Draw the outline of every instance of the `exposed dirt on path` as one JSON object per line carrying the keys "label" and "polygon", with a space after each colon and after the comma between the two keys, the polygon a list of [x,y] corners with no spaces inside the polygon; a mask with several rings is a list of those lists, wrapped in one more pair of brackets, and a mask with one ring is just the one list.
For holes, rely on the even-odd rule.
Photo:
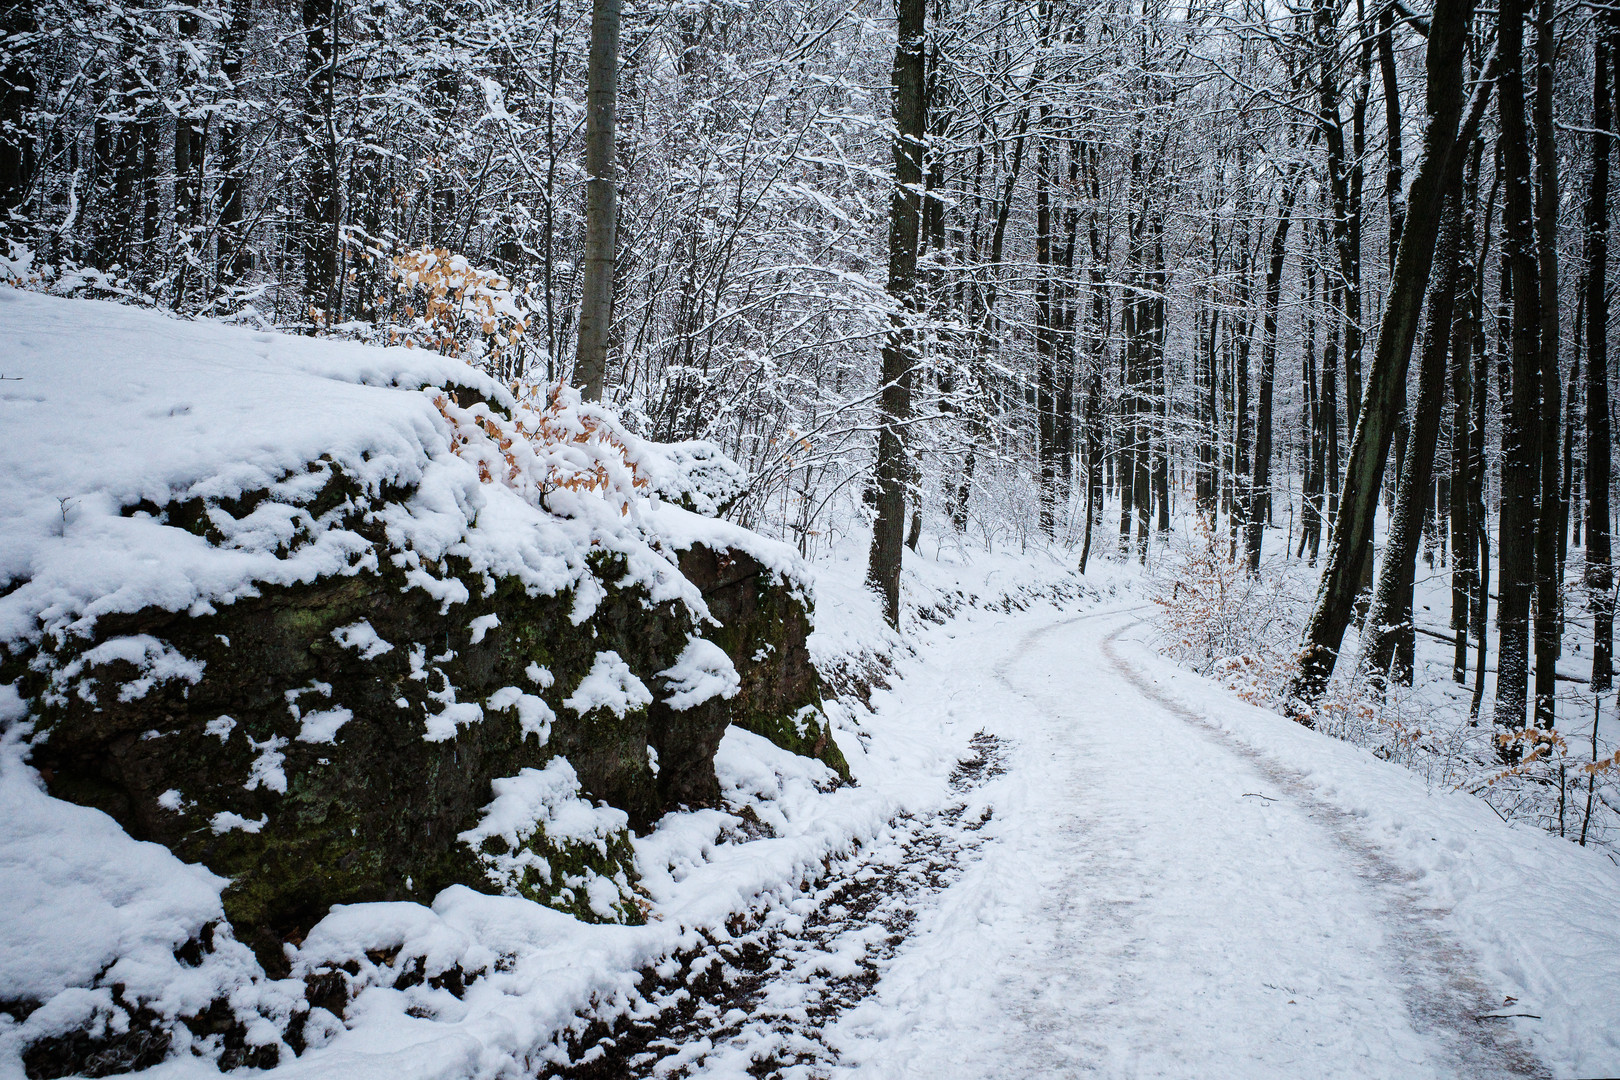
{"label": "exposed dirt on path", "polygon": [[612,1024],[594,1023],[568,1046],[572,1065],[541,1074],[569,1080],[691,1076],[722,1064],[756,1078],[778,1077],[785,1068],[809,1066],[820,1073],[837,1059],[820,1035],[825,1026],[871,994],[883,965],[907,936],[925,899],[950,885],[979,844],[977,834],[986,819],[967,817],[965,796],[1003,770],[1003,751],[996,737],[980,734],[972,740],[973,755],[959,762],[949,782],[958,799],[935,816],[897,818],[888,836],[843,862],[830,864],[824,877],[783,908],[766,912],[752,923],[736,920],[723,934],[708,934],[703,946],[644,972],[638,1004]]}

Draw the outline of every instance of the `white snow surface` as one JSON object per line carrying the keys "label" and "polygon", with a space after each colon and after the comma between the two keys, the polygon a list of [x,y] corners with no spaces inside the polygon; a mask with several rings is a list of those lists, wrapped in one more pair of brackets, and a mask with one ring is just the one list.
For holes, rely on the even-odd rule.
{"label": "white snow surface", "polygon": [[[536,595],[593,583],[583,557],[596,544],[626,555],[630,579],[647,585],[655,600],[683,600],[701,613],[703,601],[666,558],[648,546],[641,499],[626,509],[585,492],[555,492],[549,514],[508,486],[480,482],[477,463],[452,450],[450,425],[433,404],[437,386],[460,385],[505,406],[513,400],[508,390],[465,364],[420,350],[372,347],[173,319],[113,303],[52,297],[0,287],[0,341],[5,341],[7,379],[0,387],[0,577],[0,642],[85,630],[98,616],[150,607],[195,612],[254,593],[257,585],[302,583],[376,564],[377,554],[358,534],[339,526],[343,505],[315,518],[305,506],[328,478],[327,458],[372,496],[387,486],[413,488],[408,500],[380,502],[375,509],[395,549],[407,551],[411,581],[444,601],[466,599],[466,586],[438,572],[446,555],[466,557],[476,572],[516,576]],[[190,499],[204,500],[208,522],[226,541],[218,545],[147,512]],[[235,518],[220,503],[258,490],[272,495]],[[648,473],[678,473],[678,465],[638,442]],[[694,516],[670,506],[660,519],[676,526]]]}
{"label": "white snow surface", "polygon": [[979,614],[943,628],[877,704],[874,728],[889,716],[935,707],[954,730],[982,728],[1011,747],[1005,773],[980,789],[966,815],[989,812],[981,856],[919,921],[919,931],[897,954],[872,998],[845,1015],[826,1038],[843,1059],[837,1074],[864,1077],[1317,1077],[1592,1076],[1620,1074],[1620,870],[1601,854],[1534,830],[1509,828],[1474,796],[1428,789],[1415,774],[1245,703],[1152,653],[1140,605],[1115,603],[1091,613]]}
{"label": "white snow surface", "polygon": [[362,620],[332,631],[332,637],[343,647],[355,650],[362,660],[371,660],[393,650],[394,646],[380,637],[368,621]]}
{"label": "white snow surface", "polygon": [[614,650],[598,651],[593,661],[593,666],[571,695],[563,700],[563,704],[581,716],[598,709],[612,712],[617,717],[622,718],[629,712],[645,708],[653,702],[653,694]]}
{"label": "white snow surface", "polygon": [[479,825],[459,837],[475,850],[487,837],[500,837],[512,848],[516,848],[537,828],[543,828],[550,839],[560,842],[590,844],[605,854],[609,838],[626,827],[627,818],[623,811],[596,805],[581,797],[578,777],[570,763],[561,757],[552,760],[542,769],[525,768],[518,776],[492,781],[496,798],[483,809]]}
{"label": "white snow surface", "polygon": [[532,734],[536,736],[539,745],[544,746],[549,740],[551,726],[555,719],[555,713],[543,699],[513,686],[508,686],[495,691],[486,701],[486,707],[493,711],[516,709],[521,730],[527,735]]}
{"label": "white snow surface", "polygon": [[29,932],[0,934],[0,983],[9,997],[39,997],[70,985],[90,983],[105,965],[118,961],[134,972],[147,972],[154,966],[167,968],[162,955],[184,942],[196,925],[222,915],[218,895],[223,882],[201,867],[182,864],[160,845],[135,842],[105,814],[52,799],[43,792],[36,775],[23,762],[15,741],[9,740],[0,755],[0,817],[8,823],[0,839],[0,900],[9,928],[26,927]]}
{"label": "white snow surface", "polygon": [[674,665],[660,673],[669,683],[668,703],[675,710],[684,711],[717,697],[728,699],[734,697],[741,688],[740,678],[730,658],[720,647],[705,639],[695,637],[690,639]]}
{"label": "white snow surface", "polygon": [[337,732],[353,717],[352,711],[345,707],[340,706],[334,709],[305,712],[300,718],[300,730],[297,738],[301,741],[316,744],[335,744]]}
{"label": "white snow surface", "polygon": [[[517,776],[493,780],[494,800],[484,807],[478,825],[457,837],[477,854],[490,881],[510,895],[518,895],[517,886],[531,869],[546,883],[554,883],[554,872],[543,851],[568,845],[588,845],[606,856],[611,838],[625,830],[629,821],[625,812],[583,798],[575,769],[561,756],[547,763],[543,769],[525,768]],[[624,882],[597,885],[598,874],[592,871],[580,885],[586,890],[597,913],[604,918],[612,917],[612,905],[620,900]],[[491,853],[483,849],[489,839],[503,840],[504,848]]]}
{"label": "white snow surface", "polygon": [[668,502],[656,502],[642,508],[642,519],[648,531],[662,547],[678,551],[701,545],[717,550],[732,549],[746,552],[778,579],[815,601],[815,583],[820,576],[809,573],[805,560],[788,544],[772,539],[723,519],[703,516]]}
{"label": "white snow surface", "polygon": [[[182,963],[174,953],[208,923],[223,923],[220,893],[226,882],[199,866],[185,864],[160,845],[135,841],[106,814],[48,797],[36,772],[24,762],[23,724],[0,738],[0,994],[6,999],[44,1002],[22,1022],[0,1017],[0,1078],[22,1077],[20,1050],[35,1039],[114,1020],[113,985],[167,1018],[196,1014],[227,995],[237,1016],[287,1015],[297,989],[268,981],[249,950],[230,938],[228,927],[215,935],[215,948],[195,967]],[[22,705],[8,687],[0,687],[0,720],[16,720]],[[182,1035],[175,1049],[185,1053],[188,1041]]]}
{"label": "white snow surface", "polygon": [[111,637],[81,654],[53,675],[53,693],[64,694],[70,689],[87,701],[94,701],[94,677],[80,678],[86,667],[122,661],[136,667],[138,675],[121,683],[118,695],[120,701],[129,702],[144,697],[158,684],[172,680],[181,680],[193,686],[200,681],[206,668],[203,662],[185,657],[170,646],[149,635]]}

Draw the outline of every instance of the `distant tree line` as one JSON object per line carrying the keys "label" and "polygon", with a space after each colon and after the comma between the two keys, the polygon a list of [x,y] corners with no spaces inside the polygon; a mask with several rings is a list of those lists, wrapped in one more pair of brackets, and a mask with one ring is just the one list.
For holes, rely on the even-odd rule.
{"label": "distant tree line", "polygon": [[[1604,3],[1359,0],[918,0],[775,3],[764,0],[625,0],[619,34],[613,278],[603,391],[648,435],[718,439],[755,477],[739,513],[812,549],[855,513],[876,523],[872,579],[897,613],[900,553],[926,532],[1054,544],[1138,559],[1192,511],[1254,572],[1270,530],[1324,575],[1294,696],[1305,717],[1357,622],[1379,678],[1411,679],[1417,560],[1450,571],[1454,676],[1483,695],[1488,621],[1500,624],[1494,715],[1510,762],[1553,723],[1555,669],[1572,612],[1591,622],[1593,687],[1611,686],[1612,646],[1609,184],[1618,15]],[[508,280],[530,313],[518,347],[499,353],[502,377],[571,377],[586,244],[585,108],[590,8],[583,0],[117,2],[45,0],[6,6],[0,16],[0,230],[40,266],[164,308],[385,341],[411,301],[390,269],[401,252],[444,248]],[[1372,543],[1379,509],[1389,520],[1381,562]]]}

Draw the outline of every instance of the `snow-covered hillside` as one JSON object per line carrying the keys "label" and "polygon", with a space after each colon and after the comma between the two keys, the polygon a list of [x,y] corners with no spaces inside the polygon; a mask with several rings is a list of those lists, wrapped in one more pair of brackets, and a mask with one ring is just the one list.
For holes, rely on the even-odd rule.
{"label": "snow-covered hillside", "polygon": [[[151,605],[196,612],[243,595],[257,584],[289,584],[344,571],[365,553],[360,539],[301,507],[336,467],[373,495],[388,488],[415,488],[412,501],[379,507],[391,538],[420,556],[412,571],[426,584],[434,563],[449,555],[518,577],[538,592],[554,593],[586,578],[582,553],[604,544],[627,555],[631,572],[660,598],[693,595],[642,540],[643,522],[600,500],[552,492],[572,517],[537,514],[520,487],[480,484],[479,463],[454,452],[452,426],[429,393],[398,391],[460,386],[469,400],[510,407],[511,391],[464,364],[424,350],[373,348],[211,324],[169,321],[156,314],[106,302],[61,300],[6,287],[0,291],[0,324],[5,336],[0,402],[7,437],[0,445],[0,640],[74,631],[82,621]],[[156,510],[195,499],[222,504],[264,491],[272,495],[238,514],[208,513],[218,542],[156,519]],[[648,453],[648,467],[668,473],[667,464]],[[551,463],[522,462],[536,474]]]}
{"label": "snow-covered hillside", "polygon": [[[672,450],[618,435],[645,488],[556,484],[559,470],[595,467],[570,444],[512,460],[457,427],[515,407],[510,391],[435,355],[293,338],[0,289],[0,422],[0,640],[10,664],[0,698],[0,1077],[45,1075],[97,1045],[96,1067],[192,1078],[250,1066],[280,1077],[441,1078],[528,1076],[1586,1076],[1620,1073],[1620,871],[1605,854],[1498,820],[1484,803],[1260,709],[1154,655],[1147,584],[1134,566],[1097,558],[1084,579],[1059,554],[925,541],[907,560],[904,632],[889,631],[864,583],[864,537],[841,539],[812,567],[783,546],[672,504],[703,499],[724,466],[700,447]],[[706,609],[670,551],[698,540],[743,550],[819,601],[808,652],[841,695],[824,708],[853,779],[733,725],[714,754],[717,805],[665,813],[629,838],[623,812],[586,797],[564,755],[491,783],[472,843],[507,835],[514,851],[536,822],[581,846],[627,844],[635,885],[582,874],[575,908],[456,883],[423,897],[338,904],[282,944],[275,971],[228,923],[232,882],[156,843],[138,841],[108,813],[51,796],[37,725],[45,692],[112,701],[51,667],[53,652],[154,607],[196,624],[277,589],[374,569],[378,551],[402,553],[405,584],[454,614],[463,651],[511,629],[472,611],[481,574],[524,581],[536,600],[566,592],[580,637],[597,631],[589,607],[614,603],[590,552],[617,552],[624,577],[661,604]],[[451,747],[510,705],[523,742],[560,740],[570,717],[634,712],[653,694],[639,676],[591,645],[595,660],[569,685],[486,695],[465,727],[449,709],[406,717],[411,741]],[[278,800],[305,781],[291,755],[336,754],[363,721],[294,697],[281,709],[310,740],[254,741],[246,798]],[[114,636],[131,675],[117,690],[137,703],[206,685],[196,657]],[[655,691],[694,707],[736,691],[738,675],[696,635]],[[371,623],[346,622],[332,635],[343,663],[381,672],[401,651]],[[641,925],[588,921],[600,885],[604,910],[633,895]],[[333,474],[354,478],[349,505],[313,501]],[[267,826],[240,813],[211,832],[229,839]],[[225,747],[244,734],[220,715],[206,733]],[[127,741],[169,746],[157,729]],[[181,784],[165,813],[189,809]]]}

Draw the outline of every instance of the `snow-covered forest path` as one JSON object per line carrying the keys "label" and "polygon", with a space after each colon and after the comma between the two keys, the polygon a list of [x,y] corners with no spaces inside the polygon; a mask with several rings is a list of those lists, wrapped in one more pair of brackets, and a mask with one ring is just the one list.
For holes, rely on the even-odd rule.
{"label": "snow-covered forest path", "polygon": [[[1516,860],[1547,838],[1510,831],[1468,796],[1432,796],[1414,774],[1251,707],[1156,655],[1145,605],[1124,598],[1082,615],[1045,608],[950,621],[929,634],[876,705],[868,782],[894,785],[932,753],[950,770],[950,793],[937,812],[904,815],[801,898],[752,928],[741,927],[663,970],[636,1017],[586,1039],[566,1076],[967,1080],[996,1077],[1466,1078],[1554,1076],[1520,1035],[1538,1039],[1564,1023],[1542,1004],[1505,996],[1501,950],[1483,965],[1470,942],[1524,937],[1515,927],[1527,905],[1590,902],[1555,872],[1539,895]],[[1508,871],[1482,888],[1490,903],[1458,924],[1440,892]],[[1535,985],[1571,984],[1570,963],[1538,940]]]}
{"label": "snow-covered forest path", "polygon": [[986,795],[994,809],[976,858],[919,922],[915,938],[900,948],[871,999],[850,1012],[828,1039],[853,1075],[942,1078],[1036,1076],[1459,1077],[1544,1075],[1542,1068],[1492,1012],[1503,1011],[1407,878],[1358,830],[1356,819],[1317,795],[1296,773],[1212,727],[1157,688],[1139,614],[1116,609],[1025,628],[1014,622],[955,645],[957,680],[977,683],[975,708],[1006,747],[1006,770]]}

